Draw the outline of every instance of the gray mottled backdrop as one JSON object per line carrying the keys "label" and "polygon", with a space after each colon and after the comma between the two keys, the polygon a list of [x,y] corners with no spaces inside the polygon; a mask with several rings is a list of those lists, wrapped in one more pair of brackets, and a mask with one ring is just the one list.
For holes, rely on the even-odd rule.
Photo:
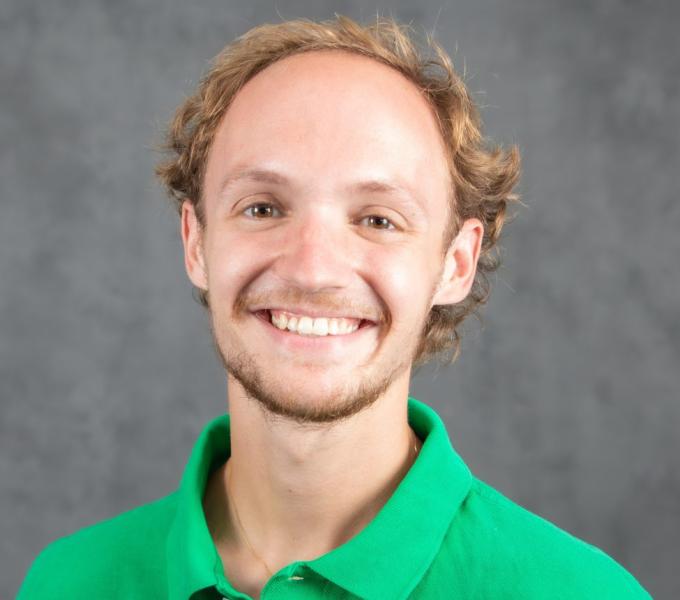
{"label": "gray mottled backdrop", "polygon": [[152,177],[158,131],[213,57],[229,39],[262,22],[295,17],[326,18],[337,12],[365,20],[380,11],[434,32],[452,54],[482,106],[488,134],[497,142],[518,144],[524,155],[523,197],[528,206],[504,232],[504,266],[496,278],[483,329],[471,321],[461,357],[454,367],[420,371],[412,393],[435,407],[445,419],[455,445],[476,474],[510,497],[614,556],[657,597],[679,598],[680,414],[680,223],[678,139],[680,127],[679,6],[661,2],[408,1],[374,5],[364,2],[249,2],[48,2],[4,0],[0,9],[0,510],[0,598],[12,598],[32,558],[51,540],[171,492],[176,487],[190,449],[204,422],[226,409],[225,380],[212,349],[208,326],[184,272],[177,222]]}

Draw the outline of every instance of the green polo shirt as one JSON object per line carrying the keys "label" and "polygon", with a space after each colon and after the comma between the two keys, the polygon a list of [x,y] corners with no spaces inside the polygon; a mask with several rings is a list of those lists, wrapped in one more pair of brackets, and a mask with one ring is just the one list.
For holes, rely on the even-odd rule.
{"label": "green polo shirt", "polygon": [[[627,571],[607,555],[521,507],[476,478],[452,447],[444,424],[432,408],[410,397],[408,403],[408,422],[424,443],[417,459],[388,501],[364,530],[339,547],[311,561],[294,561],[273,575],[262,590],[261,599],[340,599],[363,598],[369,600],[428,599],[561,598],[626,599],[651,597]],[[230,585],[208,529],[202,508],[202,496],[210,473],[230,456],[230,419],[226,413],[209,422],[195,444],[178,490],[165,497],[79,531],[49,544],[35,559],[19,592],[18,600],[83,599],[167,599],[171,600],[250,599]]]}

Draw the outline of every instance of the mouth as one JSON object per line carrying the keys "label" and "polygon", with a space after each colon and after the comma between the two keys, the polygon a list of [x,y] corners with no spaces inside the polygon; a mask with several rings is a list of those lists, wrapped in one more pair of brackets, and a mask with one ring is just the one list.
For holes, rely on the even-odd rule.
{"label": "mouth", "polygon": [[313,337],[336,337],[349,335],[360,329],[376,325],[372,320],[348,317],[322,316],[314,316],[273,309],[262,309],[254,313],[256,317],[268,323],[280,331],[300,336]]}

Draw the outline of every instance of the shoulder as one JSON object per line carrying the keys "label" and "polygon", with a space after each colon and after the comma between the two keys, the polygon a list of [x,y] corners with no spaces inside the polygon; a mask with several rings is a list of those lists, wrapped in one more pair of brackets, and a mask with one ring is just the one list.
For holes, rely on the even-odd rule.
{"label": "shoulder", "polygon": [[169,495],[84,528],[50,543],[39,553],[29,568],[18,594],[18,600],[72,598],[114,597],[121,593],[124,582],[144,577],[152,578],[164,577],[165,538],[175,513],[176,493]]}
{"label": "shoulder", "polygon": [[480,480],[473,478],[471,489],[449,531],[446,544],[452,561],[462,556],[480,569],[479,575],[485,579],[484,588],[505,598],[510,590],[513,595],[530,598],[592,598],[641,599],[650,597],[630,573],[600,549],[574,536],[521,506]]}

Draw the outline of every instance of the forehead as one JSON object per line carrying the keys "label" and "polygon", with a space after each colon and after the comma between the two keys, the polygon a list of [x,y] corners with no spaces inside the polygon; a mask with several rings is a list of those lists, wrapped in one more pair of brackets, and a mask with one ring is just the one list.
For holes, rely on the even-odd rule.
{"label": "forehead", "polygon": [[343,51],[325,50],[299,54],[277,61],[253,77],[236,95],[217,130],[210,153],[206,181],[206,194],[217,184],[220,176],[236,169],[251,168],[272,168],[309,181],[330,186],[344,178],[397,178],[426,187],[448,188],[448,174],[443,143],[432,107],[412,82],[394,69],[372,59]]}

